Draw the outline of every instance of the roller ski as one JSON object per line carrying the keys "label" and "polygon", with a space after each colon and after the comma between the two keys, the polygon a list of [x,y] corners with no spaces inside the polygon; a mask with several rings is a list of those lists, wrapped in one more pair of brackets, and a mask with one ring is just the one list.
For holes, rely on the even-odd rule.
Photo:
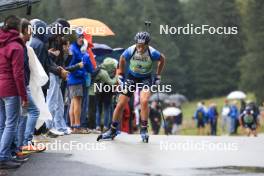
{"label": "roller ski", "polygon": [[149,139],[148,131],[147,128],[141,128],[140,133],[142,140],[143,143],[148,143]]}
{"label": "roller ski", "polygon": [[106,132],[101,134],[97,137],[97,141],[104,140],[114,140],[114,139],[117,135],[118,134],[116,130],[111,128],[110,129],[106,131]]}

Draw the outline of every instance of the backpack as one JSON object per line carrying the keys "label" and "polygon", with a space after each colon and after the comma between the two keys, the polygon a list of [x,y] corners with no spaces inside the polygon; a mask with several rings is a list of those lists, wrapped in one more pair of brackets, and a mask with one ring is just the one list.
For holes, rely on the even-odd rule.
{"label": "backpack", "polygon": [[202,110],[198,110],[197,115],[198,120],[203,120],[204,116],[204,112],[203,114]]}

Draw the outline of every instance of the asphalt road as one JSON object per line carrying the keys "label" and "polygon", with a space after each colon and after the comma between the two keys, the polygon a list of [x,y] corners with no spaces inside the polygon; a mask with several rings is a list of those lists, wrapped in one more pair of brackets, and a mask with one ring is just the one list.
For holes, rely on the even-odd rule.
{"label": "asphalt road", "polygon": [[73,135],[65,136],[52,140],[51,143],[47,143],[48,150],[42,153],[34,154],[30,157],[30,160],[17,170],[9,171],[0,171],[0,176],[4,175],[25,176],[57,176],[61,175],[66,176],[85,176],[89,175],[112,176],[122,176],[126,175],[130,176],[147,175],[197,175],[201,176],[210,175],[264,175],[264,136],[255,137],[235,137],[223,136],[219,137],[201,136],[165,136],[163,135],[151,136],[148,144],[142,143],[139,135],[133,135],[121,134],[113,141],[96,142],[97,135],[88,134],[90,135]]}

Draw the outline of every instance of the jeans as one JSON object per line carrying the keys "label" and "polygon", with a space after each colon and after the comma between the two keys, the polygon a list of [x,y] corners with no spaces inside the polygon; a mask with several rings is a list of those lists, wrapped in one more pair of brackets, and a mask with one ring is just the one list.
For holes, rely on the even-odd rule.
{"label": "jeans", "polygon": [[27,116],[20,116],[18,120],[17,128],[16,137],[16,141],[15,139],[16,146],[18,149],[19,151],[19,148],[23,146],[24,140],[27,121]]}
{"label": "jeans", "polygon": [[18,120],[20,113],[20,98],[17,96],[14,96],[10,97],[0,98],[0,161],[5,161],[10,159],[11,155],[11,145],[14,140],[16,133],[16,129]]}
{"label": "jeans", "polygon": [[111,119],[110,120],[111,116],[110,114],[111,112],[111,102],[112,96],[106,96],[96,95],[96,123],[96,127],[100,127],[101,125],[101,117],[102,109],[104,109],[104,127],[107,128],[108,128],[110,123],[109,123]]}
{"label": "jeans", "polygon": [[60,78],[52,73],[50,73],[50,83],[49,88],[47,94],[47,102],[49,109],[50,112],[53,118],[50,127],[49,126],[46,122],[46,124],[50,130],[53,127],[57,130],[62,132],[66,132],[67,130],[67,126],[64,117],[64,103],[62,94],[60,86],[61,82]]}
{"label": "jeans", "polygon": [[214,119],[210,119],[211,135],[212,135],[216,136],[217,134],[217,120],[215,117]]}
{"label": "jeans", "polygon": [[229,134],[233,134],[235,131],[235,125],[236,119],[231,117],[229,117]]}
{"label": "jeans", "polygon": [[69,90],[67,86],[65,90],[64,100],[65,104],[64,102],[64,119],[66,123],[67,126],[71,126],[70,124],[70,120],[69,113],[71,101],[70,100]]}
{"label": "jeans", "polygon": [[[11,145],[11,154],[14,155],[18,152],[22,151],[21,150],[21,148],[24,144],[24,140],[26,127],[27,119],[27,115],[22,114],[20,113],[17,124],[15,132],[15,137]],[[23,112],[22,105],[20,111],[21,112]]]}
{"label": "jeans", "polygon": [[24,136],[24,140],[23,145],[28,145],[28,141],[29,143],[33,138],[33,136],[35,129],[36,124],[40,114],[40,112],[33,99],[31,95],[31,93],[29,87],[27,87],[27,91],[28,101],[29,102],[27,110],[28,117],[26,123],[26,127]]}
{"label": "jeans", "polygon": [[222,132],[226,132],[226,130],[228,119],[229,117],[225,115],[225,117],[223,114],[222,119]]}
{"label": "jeans", "polygon": [[85,86],[83,86],[83,97],[82,102],[81,115],[80,117],[81,127],[86,128],[88,127],[88,117],[89,101],[89,87]]}

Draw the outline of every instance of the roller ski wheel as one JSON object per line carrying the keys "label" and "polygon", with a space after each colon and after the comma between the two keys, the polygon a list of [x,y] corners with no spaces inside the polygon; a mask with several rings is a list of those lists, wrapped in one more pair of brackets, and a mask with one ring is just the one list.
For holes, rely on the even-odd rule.
{"label": "roller ski wheel", "polygon": [[104,140],[114,140],[114,139],[117,135],[116,131],[112,130],[114,129],[109,129],[109,130],[102,134],[101,134],[97,137],[97,141]]}
{"label": "roller ski wheel", "polygon": [[149,137],[147,129],[141,129],[140,133],[142,140],[143,143],[148,143],[149,141]]}

